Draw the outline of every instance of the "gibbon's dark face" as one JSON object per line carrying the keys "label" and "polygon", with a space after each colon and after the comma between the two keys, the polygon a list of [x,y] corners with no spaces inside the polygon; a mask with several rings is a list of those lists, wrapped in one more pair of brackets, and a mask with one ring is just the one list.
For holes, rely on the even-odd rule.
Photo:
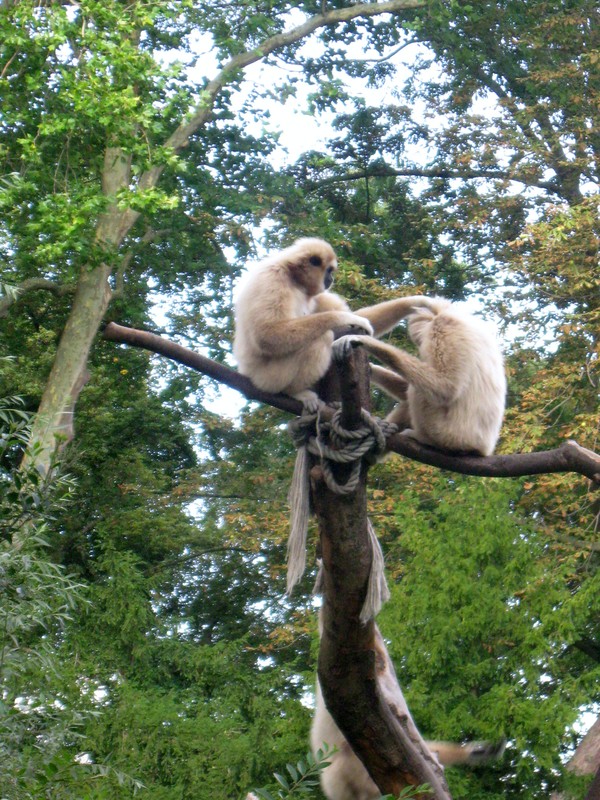
{"label": "gibbon's dark face", "polygon": [[330,288],[333,284],[334,278],[334,267],[330,265],[326,268],[323,280],[324,286],[326,290]]}
{"label": "gibbon's dark face", "polygon": [[330,246],[324,243],[320,246],[308,249],[304,252],[299,253],[297,259],[290,267],[290,273],[294,282],[300,286],[309,297],[319,294],[328,289],[332,286],[337,265],[337,260],[333,251]]}

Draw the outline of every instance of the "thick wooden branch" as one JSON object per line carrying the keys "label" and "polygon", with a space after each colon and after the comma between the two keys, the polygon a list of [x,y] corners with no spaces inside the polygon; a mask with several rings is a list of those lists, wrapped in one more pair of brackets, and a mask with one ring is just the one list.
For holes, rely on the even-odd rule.
{"label": "thick wooden branch", "polygon": [[[449,454],[426,446],[402,434],[396,434],[388,438],[387,444],[389,450],[416,461],[453,472],[482,477],[516,477],[548,473],[572,472],[581,474],[600,487],[600,455],[582,447],[573,441],[568,441],[553,450],[485,457]],[[238,391],[249,399],[262,402],[289,413],[297,415],[302,414],[302,404],[297,400],[284,394],[273,394],[261,391],[247,378],[234,370],[179,345],[156,334],[127,327],[111,322],[103,330],[103,336],[106,340],[147,349],[198,371]]]}
{"label": "thick wooden branch", "polygon": [[[364,463],[358,490],[350,495],[340,495],[330,491],[322,478],[322,469],[316,465],[311,472],[312,500],[319,526],[323,564],[323,603],[318,673],[323,696],[329,711],[382,793],[397,795],[408,785],[429,784],[434,794],[425,795],[436,800],[451,800],[442,770],[432,757],[413,721],[396,678],[394,669],[379,631],[373,620],[363,625],[360,616],[369,578],[372,556],[367,524],[366,490],[367,468]],[[362,425],[361,408],[369,405],[368,359],[363,350],[357,350],[338,368],[342,403],[341,426],[351,430]]]}
{"label": "thick wooden branch", "polygon": [[262,402],[284,411],[297,415],[302,414],[302,402],[283,394],[271,394],[258,389],[249,379],[232,369],[226,366],[153,333],[123,326],[110,321],[103,329],[103,339],[145,349],[159,354],[202,373],[238,391],[248,399]]}
{"label": "thick wooden branch", "polygon": [[401,434],[396,434],[388,438],[387,445],[389,450],[423,463],[458,473],[483,477],[516,477],[550,473],[573,472],[581,474],[600,486],[600,455],[579,445],[571,439],[555,449],[537,452],[488,456],[454,455],[431,448]]}

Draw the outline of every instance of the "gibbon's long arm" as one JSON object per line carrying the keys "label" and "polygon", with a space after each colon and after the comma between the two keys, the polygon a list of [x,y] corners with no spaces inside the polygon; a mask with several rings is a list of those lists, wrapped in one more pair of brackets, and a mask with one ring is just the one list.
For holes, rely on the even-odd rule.
{"label": "gibbon's long arm", "polygon": [[432,304],[430,298],[422,295],[415,295],[391,300],[357,310],[355,314],[368,319],[373,328],[374,336],[378,337],[393,329],[399,322],[407,316],[416,308],[424,307],[431,308]]}
{"label": "gibbon's long arm", "polygon": [[[460,393],[462,381],[459,370],[450,370],[451,377],[441,376],[434,367],[390,345],[385,344],[370,336],[345,337],[334,345],[336,347],[361,346],[387,366],[398,372],[409,383],[419,387],[422,391],[427,393],[438,403],[452,402]],[[450,365],[446,364],[445,369]]]}
{"label": "gibbon's long arm", "polygon": [[337,328],[357,327],[369,334],[373,331],[370,323],[366,319],[348,311],[326,311],[307,315],[303,317],[258,325],[255,332],[256,341],[264,357],[283,357],[291,355],[314,343],[316,339]]}
{"label": "gibbon's long arm", "polygon": [[403,377],[392,371],[377,365],[370,364],[371,376],[373,383],[374,383],[392,397],[399,400],[406,400],[406,394],[409,384]]}

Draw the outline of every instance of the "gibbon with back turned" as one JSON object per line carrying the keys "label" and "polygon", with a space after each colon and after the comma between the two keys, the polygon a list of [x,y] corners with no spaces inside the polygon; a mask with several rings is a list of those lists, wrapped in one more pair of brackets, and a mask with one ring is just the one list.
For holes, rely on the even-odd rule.
{"label": "gibbon with back turned", "polygon": [[[377,800],[382,794],[351,747],[326,707],[318,679],[316,689],[316,706],[310,735],[311,747],[314,755],[326,744],[331,748],[335,747],[335,752],[326,756],[330,764],[320,774],[321,787],[328,800]],[[442,766],[459,765],[478,766],[499,758],[504,753],[505,739],[497,742],[468,742],[463,745],[445,741],[424,741],[425,745]],[[377,682],[384,697],[395,696],[394,687],[398,685],[395,671],[379,630],[376,624],[374,645]],[[411,715],[408,709],[397,709],[391,713]]]}
{"label": "gibbon with back turned", "polygon": [[366,334],[381,335],[390,330],[416,306],[429,306],[430,300],[423,296],[413,296],[387,301],[352,313],[343,299],[329,291],[337,265],[336,255],[329,243],[317,238],[302,238],[284,250],[269,257],[252,269],[244,281],[235,304],[235,334],[233,351],[241,373],[250,378],[257,387],[265,391],[286,393],[313,404],[317,396],[311,389],[326,372],[330,364],[334,329],[356,326]]}
{"label": "gibbon with back turned", "polygon": [[494,332],[485,323],[449,301],[441,298],[431,298],[427,308],[414,308],[408,316],[408,333],[420,352],[418,358],[390,345],[378,341],[372,337],[344,336],[335,343],[336,355],[342,355],[352,347],[361,346],[392,370],[372,365],[372,381],[400,402],[387,418],[394,422],[407,434],[425,444],[450,451],[488,456],[493,453],[499,436],[505,405],[506,383],[502,354]]}

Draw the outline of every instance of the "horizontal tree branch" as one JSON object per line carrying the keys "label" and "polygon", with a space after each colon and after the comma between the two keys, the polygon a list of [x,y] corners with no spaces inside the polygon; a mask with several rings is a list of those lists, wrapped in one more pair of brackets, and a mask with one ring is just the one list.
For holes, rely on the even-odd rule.
{"label": "horizontal tree branch", "polygon": [[10,286],[11,291],[0,298],[0,318],[6,317],[11,306],[25,294],[32,291],[43,290],[51,292],[59,296],[75,292],[75,285],[59,284],[51,280],[42,278],[30,278],[17,285]]}
{"label": "horizontal tree branch", "polygon": [[443,167],[396,167],[379,165],[365,170],[353,171],[309,182],[308,187],[313,190],[338,183],[343,183],[361,180],[372,177],[419,177],[431,179],[441,179],[474,180],[480,178],[495,180],[511,181],[557,193],[560,189],[555,181],[545,181],[529,175],[523,175],[505,170],[485,168],[466,168],[454,169]]}
{"label": "horizontal tree branch", "polygon": [[[224,64],[219,73],[209,81],[201,92],[201,102],[173,132],[165,142],[164,146],[178,152],[189,144],[190,138],[210,120],[215,101],[221,91],[236,75],[250,65],[263,59],[268,55],[302,40],[319,29],[329,27],[359,18],[368,18],[388,13],[397,14],[426,6],[425,0],[387,0],[387,2],[367,3],[359,3],[343,8],[331,10],[308,18],[300,25],[267,38],[256,48],[237,54]],[[140,189],[146,189],[155,185],[163,170],[163,165],[156,165],[143,174],[140,179]]]}
{"label": "horizontal tree branch", "polygon": [[[387,444],[389,450],[415,461],[462,474],[484,477],[517,477],[549,473],[575,472],[582,475],[600,486],[600,455],[580,446],[574,441],[568,441],[557,448],[548,451],[488,456],[455,455],[430,448],[401,433],[388,437]],[[106,325],[103,334],[105,340],[147,349],[200,372],[238,391],[250,400],[256,400],[297,416],[302,413],[302,402],[283,394],[273,394],[260,390],[246,377],[228,367],[153,333],[127,327],[111,322]]]}
{"label": "horizontal tree branch", "polygon": [[453,455],[426,446],[407,436],[395,434],[387,439],[387,446],[389,450],[422,463],[463,474],[482,477],[518,477],[552,473],[573,472],[581,474],[600,486],[600,455],[579,445],[574,440],[568,440],[557,448],[545,451],[511,454],[502,454],[485,457],[473,455]]}
{"label": "horizontal tree branch", "polygon": [[103,339],[142,348],[157,353],[202,373],[238,391],[248,399],[259,401],[295,415],[302,414],[302,402],[286,395],[266,393],[259,389],[246,377],[226,366],[153,333],[123,326],[110,321],[104,328]]}

